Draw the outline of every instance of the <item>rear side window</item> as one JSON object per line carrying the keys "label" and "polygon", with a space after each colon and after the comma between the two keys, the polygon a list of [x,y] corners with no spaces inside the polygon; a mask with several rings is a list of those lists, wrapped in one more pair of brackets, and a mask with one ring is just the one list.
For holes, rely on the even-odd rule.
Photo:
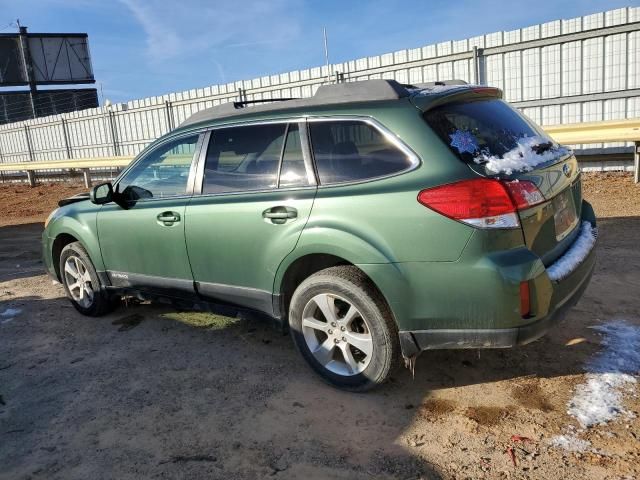
{"label": "rear side window", "polygon": [[370,124],[360,121],[311,121],[309,125],[313,152],[320,181],[323,184],[357,181],[393,174],[407,169],[412,165],[412,161],[408,154],[401,150],[387,139],[382,133]]}
{"label": "rear side window", "polygon": [[210,139],[206,157],[203,186],[203,193],[219,193],[269,189],[277,187],[278,172],[285,136],[287,124],[280,124],[255,125],[217,129],[212,132]]}
{"label": "rear side window", "polygon": [[471,162],[482,163],[485,159],[493,157],[501,158],[508,152],[518,147],[524,138],[539,137],[536,142],[541,150],[548,149],[554,142],[538,127],[502,100],[494,99],[459,103],[446,104],[428,111],[424,115],[426,121],[433,130],[445,143],[455,155],[465,162]]}

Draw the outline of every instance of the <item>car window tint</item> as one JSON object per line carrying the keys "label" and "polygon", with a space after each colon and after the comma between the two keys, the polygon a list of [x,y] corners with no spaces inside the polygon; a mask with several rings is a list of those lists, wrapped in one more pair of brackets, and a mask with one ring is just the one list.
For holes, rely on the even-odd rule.
{"label": "car window tint", "polygon": [[309,181],[304,161],[300,136],[300,132],[297,124],[290,124],[287,135],[280,174],[279,183],[279,187],[288,187],[305,186],[309,185]]}
{"label": "car window tint", "polygon": [[322,184],[356,181],[388,175],[407,169],[411,164],[409,156],[392,143],[378,130],[369,124],[361,121],[320,121],[309,123],[313,151],[317,170]]}
{"label": "car window tint", "polygon": [[521,140],[528,137],[540,137],[540,143],[553,142],[544,132],[504,101],[497,100],[481,100],[446,104],[426,112],[424,118],[432,129],[458,158],[466,162],[472,163],[484,157],[493,156],[501,157],[506,153],[516,148]]}
{"label": "car window tint", "polygon": [[286,124],[268,124],[234,127],[217,129],[212,132],[207,152],[203,183],[203,193],[217,193],[259,190],[277,188],[277,176],[285,133]]}
{"label": "car window tint", "polygon": [[163,198],[182,195],[186,194],[189,172],[198,140],[198,134],[173,141],[154,149],[140,161],[118,182],[117,189],[127,200],[137,200],[147,198]]}

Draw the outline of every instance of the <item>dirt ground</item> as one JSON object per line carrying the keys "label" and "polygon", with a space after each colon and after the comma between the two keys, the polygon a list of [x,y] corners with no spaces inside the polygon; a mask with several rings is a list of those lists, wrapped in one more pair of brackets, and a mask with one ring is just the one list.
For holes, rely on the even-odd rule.
{"label": "dirt ground", "polygon": [[[202,478],[239,479],[271,478],[302,479],[533,478],[537,479],[640,478],[640,399],[636,392],[625,397],[627,409],[637,414],[578,434],[599,453],[571,453],[549,445],[549,439],[578,424],[565,412],[575,386],[584,381],[583,364],[600,349],[600,337],[588,327],[619,318],[640,326],[640,186],[634,186],[628,175],[585,175],[584,192],[600,216],[597,270],[585,295],[560,326],[535,343],[514,350],[438,351],[424,353],[417,362],[415,378],[401,368],[386,386],[366,394],[341,393],[318,380],[297,355],[290,340],[262,321],[179,311],[165,304],[130,304],[99,320],[80,317],[65,298],[61,287],[42,274],[39,245],[43,219],[59,197],[75,193],[75,186],[27,187],[0,185],[5,226],[0,227],[0,312],[10,307],[22,311],[12,321],[0,320],[0,479]],[[532,442],[514,443],[511,435],[529,436]],[[512,446],[517,467],[506,452]]]}

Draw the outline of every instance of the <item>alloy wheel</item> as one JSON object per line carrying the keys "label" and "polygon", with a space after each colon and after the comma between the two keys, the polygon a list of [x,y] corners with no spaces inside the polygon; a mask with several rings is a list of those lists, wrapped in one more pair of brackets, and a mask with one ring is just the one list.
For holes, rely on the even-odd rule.
{"label": "alloy wheel", "polygon": [[347,300],[334,294],[323,293],[315,296],[307,303],[303,311],[302,324],[302,332],[309,350],[318,362],[328,370],[336,374],[344,376],[352,376],[363,372],[369,364],[373,355],[373,340],[370,329],[365,318],[361,314],[358,309]]}
{"label": "alloy wheel", "polygon": [[94,290],[89,272],[83,260],[76,256],[71,255],[65,260],[64,270],[65,282],[70,293],[74,301],[84,308],[89,308],[93,302],[94,296]]}

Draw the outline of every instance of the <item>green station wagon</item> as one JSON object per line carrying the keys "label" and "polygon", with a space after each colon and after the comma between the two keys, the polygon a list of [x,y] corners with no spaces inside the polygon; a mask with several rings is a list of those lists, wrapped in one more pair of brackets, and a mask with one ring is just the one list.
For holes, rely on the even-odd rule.
{"label": "green station wagon", "polygon": [[85,315],[100,316],[111,310],[119,296],[170,297],[200,304],[258,311],[279,321],[291,334],[296,347],[315,372],[333,385],[350,390],[365,390],[385,381],[402,357],[411,369],[419,353],[425,349],[513,347],[539,338],[582,296],[595,265],[596,222],[592,207],[582,199],[579,167],[571,151],[554,143],[537,125],[504,102],[500,90],[454,81],[412,86],[385,79],[321,86],[312,98],[263,102],[232,102],[198,112],[174,131],[152,143],[113,182],[95,186],[89,194],[65,200],[48,218],[43,235],[43,255],[49,273],[62,283],[74,307]]}

